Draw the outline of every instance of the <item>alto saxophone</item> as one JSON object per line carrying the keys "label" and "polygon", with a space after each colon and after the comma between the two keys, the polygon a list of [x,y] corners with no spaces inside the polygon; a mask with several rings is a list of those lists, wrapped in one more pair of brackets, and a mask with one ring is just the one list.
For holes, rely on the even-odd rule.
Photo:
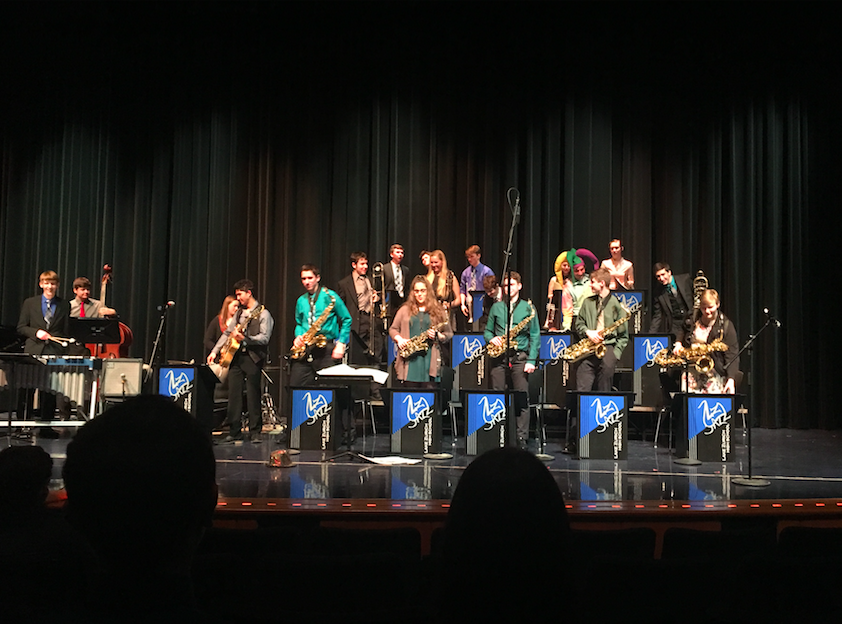
{"label": "alto saxophone", "polygon": [[401,358],[406,359],[418,352],[426,352],[429,347],[429,343],[427,333],[430,329],[437,331],[449,323],[448,321],[444,321],[426,330],[414,337],[407,340],[407,341],[398,351]]}
{"label": "alto saxophone", "polygon": [[[585,338],[567,348],[561,358],[572,363],[593,355],[600,359],[604,357],[607,349],[604,342],[595,343],[589,338]],[[611,325],[600,330],[599,334],[603,339],[614,334],[618,328],[627,322],[640,307],[639,303],[630,309],[626,310],[626,314]]]}
{"label": "alto saxophone", "polygon": [[516,337],[529,323],[535,316],[535,309],[532,304],[531,300],[527,300],[530,307],[531,313],[515,326],[510,329],[507,337],[503,340],[502,344],[498,346],[491,342],[487,345],[487,354],[492,358],[496,358],[501,356],[510,348],[517,349]]}
{"label": "alto saxophone", "polygon": [[326,337],[319,333],[323,325],[331,313],[335,305],[335,297],[330,295],[331,302],[310,327],[302,336],[303,342],[300,347],[293,346],[289,354],[291,358],[297,360],[302,358],[309,347],[314,346],[318,348],[322,348],[326,345],[327,341]]}

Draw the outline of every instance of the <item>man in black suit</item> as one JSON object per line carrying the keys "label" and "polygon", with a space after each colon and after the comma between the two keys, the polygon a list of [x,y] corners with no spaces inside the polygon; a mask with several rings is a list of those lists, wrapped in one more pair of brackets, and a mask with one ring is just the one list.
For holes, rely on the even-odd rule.
{"label": "man in black suit", "polygon": [[349,364],[368,365],[373,363],[373,358],[369,353],[370,346],[374,346],[374,353],[377,353],[376,345],[373,345],[373,333],[372,320],[374,304],[378,298],[367,275],[368,261],[366,253],[358,251],[351,254],[352,273],[339,281],[336,290],[351,315],[352,320],[348,359]]}
{"label": "man in black suit", "polygon": [[409,283],[409,269],[401,264],[404,257],[404,250],[401,244],[392,244],[389,250],[390,261],[384,267],[383,275],[384,283],[384,289],[387,295],[388,309],[387,315],[390,321],[393,319],[397,311],[406,300],[406,294]]}
{"label": "man in black suit", "polygon": [[[27,338],[24,348],[25,353],[35,355],[65,355],[68,351],[56,339],[69,337],[69,326],[70,310],[69,303],[56,294],[59,283],[59,277],[55,271],[45,271],[39,277],[39,284],[43,294],[26,299],[22,306],[16,331]],[[56,396],[48,392],[40,392],[40,412],[38,419],[44,421],[52,420],[56,407]],[[46,426],[38,433],[42,437],[58,437],[58,433]]]}
{"label": "man in black suit", "polygon": [[656,296],[653,309],[653,314],[649,329],[649,333],[673,333],[677,342],[682,341],[686,331],[685,322],[693,307],[693,294],[692,281],[689,274],[673,275],[668,263],[659,262],[654,265],[655,277],[662,287],[660,292]]}

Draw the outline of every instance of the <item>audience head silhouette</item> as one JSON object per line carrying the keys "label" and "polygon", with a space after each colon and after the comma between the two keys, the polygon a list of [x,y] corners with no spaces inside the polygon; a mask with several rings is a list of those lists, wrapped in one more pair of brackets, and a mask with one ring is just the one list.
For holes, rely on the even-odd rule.
{"label": "audience head silhouette", "polygon": [[53,466],[52,458],[45,450],[37,446],[9,446],[0,453],[0,517],[6,518],[37,513],[43,510],[48,493],[49,482]]}
{"label": "audience head silhouette", "polygon": [[[449,562],[460,567],[463,589],[448,613],[456,621],[487,621],[503,614],[523,613],[527,592],[531,596],[545,595],[543,591],[556,592],[560,586],[559,568],[563,568],[568,544],[569,524],[562,495],[553,477],[544,465],[527,451],[507,447],[490,451],[477,458],[465,469],[454,494],[446,522],[444,555]],[[530,617],[537,614],[530,606]]]}
{"label": "audience head silhouette", "polygon": [[159,577],[187,577],[194,552],[205,527],[210,525],[217,498],[214,456],[210,440],[193,418],[170,400],[160,396],[139,396],[117,405],[83,426],[68,447],[63,473],[67,495],[66,511],[69,521],[88,539],[98,556],[101,568],[106,574],[150,585]]}

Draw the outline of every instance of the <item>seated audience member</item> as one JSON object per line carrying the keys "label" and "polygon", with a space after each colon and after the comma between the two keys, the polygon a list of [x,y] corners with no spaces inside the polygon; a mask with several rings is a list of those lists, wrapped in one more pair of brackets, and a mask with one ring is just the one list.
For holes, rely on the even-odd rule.
{"label": "seated audience member", "polygon": [[529,621],[553,621],[558,618],[559,600],[546,600],[546,596],[557,596],[558,590],[567,586],[563,578],[568,547],[569,525],[563,497],[553,477],[544,465],[527,451],[506,447],[484,453],[467,467],[460,479],[447,516],[444,544],[444,565],[459,570],[459,590],[449,587],[443,590],[441,617],[449,622],[490,622],[512,617],[518,622],[527,612]]}
{"label": "seated audience member", "polygon": [[110,409],[84,426],[68,446],[63,473],[67,494],[66,512],[69,522],[87,538],[96,554],[99,566],[85,608],[86,622],[192,622],[209,620],[193,604],[190,569],[195,550],[205,528],[210,525],[217,498],[214,457],[211,442],[198,423],[183,410],[164,397],[144,395],[130,399]]}
{"label": "seated audience member", "polygon": [[85,579],[92,562],[92,555],[86,543],[67,523],[59,510],[48,509],[46,505],[54,460],[39,446],[11,446],[0,452],[0,541],[3,545],[0,560],[0,585],[15,592],[7,596],[0,617],[3,622],[64,622],[67,609],[86,591]]}

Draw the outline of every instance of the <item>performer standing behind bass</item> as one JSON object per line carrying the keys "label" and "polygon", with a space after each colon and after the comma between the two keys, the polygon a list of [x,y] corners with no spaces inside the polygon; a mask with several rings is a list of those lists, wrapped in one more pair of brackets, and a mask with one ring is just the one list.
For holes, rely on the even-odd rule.
{"label": "performer standing behind bass", "polygon": [[662,287],[655,299],[653,309],[653,314],[649,329],[649,333],[673,333],[677,342],[682,342],[685,335],[688,316],[692,310],[694,301],[692,280],[688,274],[673,275],[669,263],[659,262],[654,265],[654,274],[656,279]]}
{"label": "performer standing behind bass", "polygon": [[223,347],[231,341],[239,342],[239,347],[230,363],[228,376],[229,396],[227,415],[229,434],[219,443],[224,444],[243,442],[241,424],[243,384],[246,388],[249,423],[249,436],[252,443],[260,443],[262,427],[261,392],[261,379],[263,367],[268,355],[268,346],[274,327],[274,319],[265,308],[253,319],[247,322],[248,318],[254,315],[260,305],[253,295],[254,285],[249,279],[243,279],[234,284],[235,295],[240,307],[239,312],[233,316],[229,324],[207,358],[208,364],[213,364]]}
{"label": "performer standing behind bass", "polygon": [[[416,276],[412,282],[407,302],[399,309],[390,328],[389,333],[398,350],[395,361],[395,370],[399,380],[409,387],[433,387],[440,381],[442,365],[440,344],[452,340],[453,333],[448,321],[448,316],[431,294],[428,282],[423,276]],[[419,349],[405,358],[399,353],[413,339],[418,339],[422,334],[427,336],[426,348]]]}
{"label": "performer standing behind bass", "polygon": [[509,303],[505,296],[511,297],[511,328],[514,329],[524,321],[528,324],[515,336],[516,348],[513,352],[508,366],[505,352],[491,361],[491,380],[493,390],[505,390],[507,386],[507,375],[511,376],[512,384],[515,391],[515,405],[519,407],[517,418],[517,437],[518,446],[525,449],[527,445],[529,425],[528,390],[528,375],[535,371],[539,353],[540,339],[540,327],[534,307],[530,302],[520,300],[519,295],[522,288],[522,280],[519,273],[512,271],[509,276],[503,275],[503,286],[504,300],[493,304],[490,311],[484,335],[487,342],[500,347],[504,345],[508,328]]}

